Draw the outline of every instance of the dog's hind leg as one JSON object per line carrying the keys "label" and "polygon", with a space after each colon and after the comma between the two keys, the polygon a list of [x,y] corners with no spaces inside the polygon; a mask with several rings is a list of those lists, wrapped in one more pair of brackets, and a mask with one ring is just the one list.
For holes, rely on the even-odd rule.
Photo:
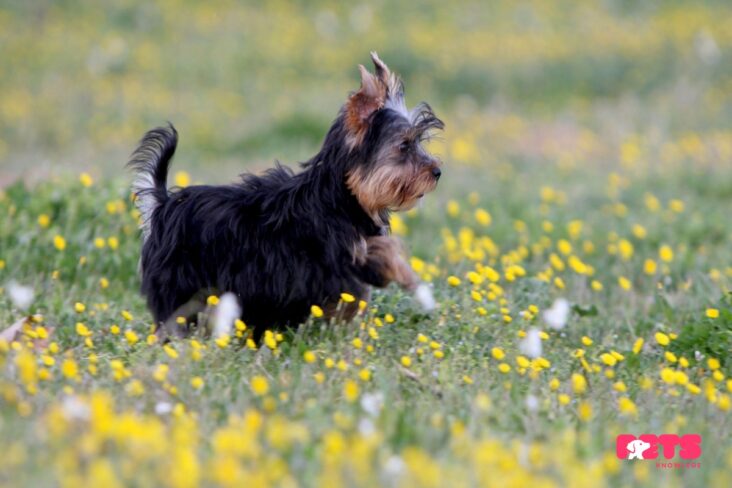
{"label": "dog's hind leg", "polygon": [[[177,308],[169,318],[159,324],[155,333],[159,340],[164,341],[172,337],[177,338],[183,338],[188,336],[189,332],[189,324],[197,322],[197,317],[199,313],[205,310],[206,306],[206,302],[194,298]],[[183,323],[178,322],[180,318],[186,319]]]}
{"label": "dog's hind leg", "polygon": [[191,325],[199,325],[199,314],[207,309],[207,296],[219,294],[214,289],[205,289],[198,292],[186,302],[178,307],[167,319],[159,323],[155,333],[159,340],[164,341],[171,337],[178,338],[183,338],[188,337],[191,331]]}

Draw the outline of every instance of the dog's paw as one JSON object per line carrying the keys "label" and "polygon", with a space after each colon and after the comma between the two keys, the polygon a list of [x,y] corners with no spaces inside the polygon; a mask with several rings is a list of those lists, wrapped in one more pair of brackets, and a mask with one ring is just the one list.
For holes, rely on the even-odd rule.
{"label": "dog's paw", "polygon": [[214,323],[213,334],[216,339],[226,335],[230,335],[233,329],[234,323],[241,314],[241,308],[238,302],[237,296],[229,291],[220,297],[217,307],[214,313]]}
{"label": "dog's paw", "polygon": [[417,287],[415,291],[414,296],[417,301],[422,307],[426,311],[433,311],[436,307],[436,303],[430,286],[425,283],[420,283]]}

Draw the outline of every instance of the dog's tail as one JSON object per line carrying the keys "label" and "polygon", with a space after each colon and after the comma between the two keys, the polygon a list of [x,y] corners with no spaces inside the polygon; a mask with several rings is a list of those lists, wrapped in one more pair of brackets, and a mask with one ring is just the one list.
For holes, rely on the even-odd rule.
{"label": "dog's tail", "polygon": [[169,123],[167,127],[159,127],[151,130],[146,133],[133,153],[127,166],[131,168],[136,174],[132,187],[136,205],[141,214],[141,225],[144,239],[149,235],[152,215],[155,209],[162,203],[169,198],[166,181],[170,163],[176,149],[178,137],[176,129]]}

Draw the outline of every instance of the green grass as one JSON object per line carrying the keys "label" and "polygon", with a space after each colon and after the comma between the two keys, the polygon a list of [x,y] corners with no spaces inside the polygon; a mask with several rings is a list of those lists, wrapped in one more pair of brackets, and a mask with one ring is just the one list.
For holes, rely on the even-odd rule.
{"label": "green grass", "polygon": [[[481,9],[467,2],[414,5],[391,1],[371,11],[321,2],[283,4],[125,2],[106,7],[84,1],[67,3],[17,2],[0,7],[0,61],[0,134],[0,330],[30,315],[34,317],[12,341],[0,341],[0,485],[15,486],[213,486],[374,486],[729,486],[732,482],[732,379],[732,233],[728,222],[732,199],[731,12],[727,2],[668,2],[638,5],[633,2],[498,2]],[[395,217],[394,230],[410,247],[415,268],[433,287],[440,308],[429,315],[396,286],[376,291],[364,314],[349,324],[331,324],[315,317],[255,351],[237,336],[227,345],[202,336],[163,345],[146,343],[152,326],[136,276],[141,241],[122,164],[144,130],[170,118],[182,135],[169,183],[232,181],[242,170],[309,159],[357,77],[356,63],[366,63],[371,48],[405,79],[409,103],[427,99],[447,124],[445,135],[428,146],[445,160],[443,179],[420,209]],[[617,460],[614,440],[619,433],[699,433],[703,437],[700,469],[658,470],[654,462]],[[533,327],[548,333],[540,360],[526,366],[520,338]],[[559,297],[568,299],[573,309],[564,330],[549,329],[541,316]],[[14,282],[33,288],[35,298],[25,311],[10,298]],[[475,217],[479,208],[490,213],[489,226]]]}
{"label": "green grass", "polygon": [[[579,169],[565,174],[552,188],[567,195],[567,203],[541,203],[540,189],[553,171],[515,164],[510,180],[523,182],[515,187],[477,171],[454,169],[422,208],[403,217],[407,243],[427,265],[440,309],[425,315],[410,297],[393,287],[376,293],[364,316],[350,324],[331,325],[314,318],[296,331],[286,331],[274,352],[265,346],[257,352],[234,342],[222,349],[209,339],[196,338],[206,348],[195,362],[188,341],[172,343],[179,356],[172,359],[161,346],[144,344],[152,325],[137,288],[138,234],[123,181],[95,182],[89,189],[74,181],[48,182],[29,189],[19,183],[4,190],[0,210],[7,218],[0,235],[3,283],[16,278],[37,292],[31,308],[58,346],[49,380],[32,380],[38,392],[31,396],[18,368],[19,351],[2,352],[4,366],[1,435],[19,455],[3,460],[5,481],[28,484],[102,476],[107,466],[128,482],[145,483],[161,479],[174,450],[175,427],[184,420],[202,481],[209,483],[231,476],[272,476],[279,483],[291,478],[314,484],[324,476],[341,476],[340,481],[380,482],[389,457],[400,456],[409,461],[400,480],[424,484],[416,472],[432,466],[437,484],[449,484],[455,469],[464,483],[486,471],[521,480],[543,478],[557,483],[578,475],[587,482],[656,484],[659,477],[677,476],[689,486],[724,476],[729,443],[727,383],[714,380],[706,359],[720,359],[720,373],[728,376],[732,306],[724,291],[730,282],[729,237],[717,195],[696,190],[714,185],[721,173],[684,172],[633,178],[616,201],[601,195],[606,182],[590,178],[596,170]],[[703,437],[702,469],[672,474],[614,459],[614,435],[628,433],[700,433]],[[459,249],[450,251],[449,236],[469,231],[493,240],[499,253],[479,260],[501,272],[501,297],[490,297],[488,281],[473,287],[465,276],[476,264]],[[134,412],[132,426],[115,435],[100,434],[88,421],[64,417],[62,404],[108,394],[119,422],[123,412]],[[542,346],[550,367],[533,375],[518,366],[520,331],[541,327],[550,335]],[[564,281],[564,289],[536,277],[550,267],[549,254],[561,255],[561,238],[572,244],[572,254],[595,268],[592,278],[567,269],[554,274]],[[557,297],[568,297],[575,309],[562,332],[547,329],[540,318],[525,319],[521,313],[533,305],[545,311]],[[262,451],[252,458],[211,440],[231,428]],[[229,426],[232,419],[253,409],[262,413],[266,429],[260,437]],[[664,383],[660,372],[665,367],[682,371],[702,392],[694,395],[684,386]],[[23,315],[3,293],[0,322],[8,325]],[[371,394],[382,395],[384,408],[372,419],[359,403]],[[634,244],[628,260],[607,251],[622,238]],[[644,196],[652,181],[662,208],[653,212],[644,205]],[[267,377],[269,393],[257,396],[249,387],[254,376]],[[460,212],[450,217],[446,208],[458,185],[471,199],[456,197]],[[162,428],[164,440],[137,439],[130,432]],[[587,376],[588,392],[574,393],[570,377],[575,373]],[[183,405],[187,414],[155,414],[156,404]],[[493,223],[483,228],[473,217],[476,207],[490,210]],[[76,380],[64,376],[61,364],[70,357],[80,369]],[[627,396],[637,407],[637,415],[619,412],[618,399]],[[613,367],[605,366],[600,356],[613,350],[625,357]],[[505,273],[513,263],[523,267],[527,275],[508,282]],[[75,331],[75,323],[83,322],[92,333],[93,348]],[[130,376],[115,380],[111,360],[120,359]],[[665,349],[656,342],[655,332],[679,334]],[[97,237],[119,239],[118,249],[94,247]],[[663,357],[666,349],[690,361],[685,369]],[[421,334],[438,343],[444,358],[435,358],[429,344],[418,341]],[[664,243],[674,250],[673,260],[664,264],[657,253]],[[588,365],[601,371],[587,373],[573,353],[583,348]],[[654,259],[659,269],[652,277],[643,273],[644,259]],[[232,473],[222,460],[231,457],[249,474]],[[515,447],[506,460],[489,441]],[[159,363],[170,365],[164,383],[154,379]],[[108,214],[107,202],[125,202],[122,214]],[[521,450],[536,444],[536,460],[522,460]],[[570,237],[568,223],[582,220],[581,235]],[[270,439],[281,429],[298,433],[294,439]],[[681,214],[667,209],[672,198],[685,202]],[[123,331],[134,330],[141,342],[130,346]],[[641,224],[648,233],[643,239],[633,236],[632,225]],[[618,218],[611,206],[621,200],[628,214]],[[538,398],[538,410],[526,410],[527,394]],[[618,287],[620,275],[633,282],[630,292]],[[149,467],[129,471],[124,466],[132,459]],[[66,238],[65,251],[54,248],[54,235]],[[328,368],[326,360],[345,361],[346,369]],[[47,229],[36,223],[40,213],[51,217]],[[592,407],[590,419],[577,414],[582,404]],[[638,355],[631,350],[638,337],[646,341]],[[267,462],[284,464],[273,474],[264,468]],[[345,390],[349,381],[358,386],[353,400]],[[500,362],[491,355],[496,346],[507,355]],[[717,319],[706,318],[707,307],[721,311]],[[459,287],[446,284],[451,274],[462,279]],[[205,383],[200,391],[190,386],[194,376]],[[604,284],[601,292],[590,289],[592,279]],[[558,394],[569,394],[570,404],[560,405]],[[499,373],[499,362],[510,364],[510,373]],[[315,363],[303,360],[306,350],[315,353]],[[481,293],[480,304],[470,297],[473,288]],[[112,324],[121,325],[122,335],[111,334]],[[45,349],[37,346],[30,353],[42,358]],[[560,380],[557,392],[550,389],[551,378]],[[613,388],[618,380],[626,384],[624,393]],[[400,364],[404,355],[412,360],[408,369]],[[583,335],[593,339],[590,347],[581,344]],[[74,311],[76,302],[85,304],[85,312]],[[368,382],[359,377],[364,369],[371,373]],[[107,289],[98,285],[102,276],[110,282]],[[125,321],[121,312],[129,311],[134,319]],[[527,230],[516,231],[519,219]],[[95,363],[96,376],[86,369]]]}

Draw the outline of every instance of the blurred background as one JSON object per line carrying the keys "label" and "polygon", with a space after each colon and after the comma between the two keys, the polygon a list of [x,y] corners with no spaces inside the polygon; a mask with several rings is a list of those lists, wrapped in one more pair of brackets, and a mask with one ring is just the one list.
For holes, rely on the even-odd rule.
{"label": "blurred background", "polygon": [[505,162],[614,165],[631,164],[730,164],[732,151],[732,1],[539,0],[529,1],[378,1],[366,3],[323,1],[79,1],[0,1],[0,188],[20,177],[30,181],[85,170],[99,177],[121,174],[127,157],[145,130],[170,120],[181,132],[176,168],[190,171],[197,180],[228,181],[243,169],[267,166],[276,158],[288,163],[307,159],[316,149],[348,93],[358,87],[357,63],[369,64],[369,51],[374,50],[405,80],[409,105],[426,99],[447,123],[447,131],[433,146],[451,165],[506,171]]}

